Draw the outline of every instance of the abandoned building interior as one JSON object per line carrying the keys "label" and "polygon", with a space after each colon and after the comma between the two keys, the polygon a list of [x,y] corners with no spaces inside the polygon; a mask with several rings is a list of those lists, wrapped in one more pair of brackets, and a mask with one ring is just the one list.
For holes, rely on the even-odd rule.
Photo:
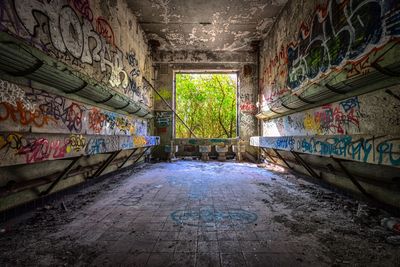
{"label": "abandoned building interior", "polygon": [[[395,0],[90,0],[0,0],[0,266],[350,266],[400,266],[400,1]],[[223,99],[205,110],[219,116],[215,122],[207,115],[199,115],[214,128],[223,127],[223,134],[200,135],[200,126],[188,122],[190,115],[201,108],[182,108],[177,88],[182,74],[187,81],[198,75],[228,75],[227,81],[232,85],[232,104],[226,105],[227,90],[222,89]],[[221,124],[225,106],[230,107],[229,128]],[[186,92],[200,92],[196,85]]]}

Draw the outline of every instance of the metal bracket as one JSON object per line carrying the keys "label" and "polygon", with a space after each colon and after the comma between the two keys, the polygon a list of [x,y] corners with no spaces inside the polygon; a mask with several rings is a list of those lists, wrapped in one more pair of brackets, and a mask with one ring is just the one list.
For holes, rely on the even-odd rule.
{"label": "metal bracket", "polygon": [[6,73],[13,76],[19,77],[28,75],[33,73],[39,69],[39,68],[43,66],[44,62],[40,60],[38,60],[33,66],[25,70],[17,72],[7,71]]}
{"label": "metal bracket", "polygon": [[48,188],[40,193],[39,192],[39,196],[43,196],[49,194],[54,187],[67,175],[78,160],[81,159],[82,156],[80,156],[75,158],[74,158],[70,164],[65,168]]}
{"label": "metal bracket", "polygon": [[288,106],[283,103],[280,104],[285,108],[289,110],[295,111],[296,109],[288,107]]}
{"label": "metal bracket", "polygon": [[272,162],[276,164],[276,162],[267,151],[266,148],[260,147],[263,152],[270,158]]}
{"label": "metal bracket", "polygon": [[119,167],[118,165],[118,169],[122,168],[122,167],[134,154],[138,149],[139,148],[134,148],[132,152],[131,151],[131,155],[130,153],[129,155],[123,162]]}
{"label": "metal bracket", "polygon": [[295,151],[291,151],[291,152],[294,156],[297,162],[301,164],[310,174],[313,177],[319,179],[321,179],[321,177],[306,163],[303,158],[300,157]]}
{"label": "metal bracket", "polygon": [[360,192],[370,199],[375,200],[376,200],[372,195],[367,192],[366,191],[362,186],[357,180],[348,170],[342,163],[340,159],[334,158],[332,156],[332,159],[334,159],[346,175],[352,182],[357,188]]}
{"label": "metal bracket", "polygon": [[270,111],[276,114],[280,114],[278,115],[282,114],[282,113],[274,111],[271,107],[270,110]]}
{"label": "metal bracket", "polygon": [[400,77],[400,73],[398,72],[393,71],[387,68],[381,66],[377,63],[376,62],[371,65],[374,69],[383,74],[387,76],[394,77]]}
{"label": "metal bracket", "polygon": [[71,94],[76,93],[84,89],[88,84],[85,82],[84,81],[83,85],[78,88],[71,91],[66,92],[67,94]]}
{"label": "metal bracket", "polygon": [[138,156],[132,164],[132,165],[139,161],[140,159],[151,147],[146,147],[142,153]]}
{"label": "metal bracket", "polygon": [[97,101],[94,103],[104,103],[110,100],[115,96],[111,94],[111,95],[103,100]]}
{"label": "metal bracket", "polygon": [[325,87],[332,92],[339,94],[345,94],[345,92],[343,92],[339,90],[338,90],[331,85],[327,84],[325,84]]}
{"label": "metal bracket", "polygon": [[115,158],[120,152],[122,150],[118,150],[118,151],[113,152],[103,163],[91,177],[89,177],[89,179],[97,177],[101,175],[101,174],[107,167]]}
{"label": "metal bracket", "polygon": [[293,167],[291,167],[288,163],[281,155],[278,151],[277,149],[273,149],[273,150],[276,154],[286,165],[289,169],[293,169]]}
{"label": "metal bracket", "polygon": [[315,104],[316,102],[315,101],[311,101],[306,99],[302,97],[297,95],[298,99],[307,104]]}
{"label": "metal bracket", "polygon": [[122,107],[116,108],[117,110],[121,110],[129,106],[130,104],[129,100],[126,105]]}
{"label": "metal bracket", "polygon": [[140,108],[135,111],[128,114],[134,114],[138,113],[141,109],[141,108]]}
{"label": "metal bracket", "polygon": [[385,90],[386,93],[400,101],[400,96],[399,96],[395,94],[389,89]]}

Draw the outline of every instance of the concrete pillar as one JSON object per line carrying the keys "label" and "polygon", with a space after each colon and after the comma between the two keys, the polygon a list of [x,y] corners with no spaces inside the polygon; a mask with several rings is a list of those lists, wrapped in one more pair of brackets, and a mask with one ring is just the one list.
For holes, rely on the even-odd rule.
{"label": "concrete pillar", "polygon": [[165,152],[169,154],[168,160],[171,161],[175,160],[176,158],[175,153],[179,152],[178,151],[178,147],[177,145],[173,145],[173,143],[171,142],[172,144],[170,145],[165,145]]}
{"label": "concrete pillar", "polygon": [[228,151],[228,146],[223,144],[224,145],[217,145],[215,146],[216,150],[216,151],[218,154],[218,160],[221,161],[226,161],[226,154]]}
{"label": "concrete pillar", "polygon": [[209,159],[209,154],[211,151],[211,146],[209,145],[199,145],[199,151],[201,154],[201,159],[204,161],[208,161]]}
{"label": "concrete pillar", "polygon": [[233,151],[236,155],[236,161],[240,162],[243,161],[243,154],[244,154],[246,149],[246,145],[244,143],[240,142],[236,145],[233,145],[232,148]]}

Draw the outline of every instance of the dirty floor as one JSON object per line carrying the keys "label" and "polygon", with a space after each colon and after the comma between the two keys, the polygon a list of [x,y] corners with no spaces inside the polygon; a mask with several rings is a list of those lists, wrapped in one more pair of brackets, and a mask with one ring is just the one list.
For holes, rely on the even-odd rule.
{"label": "dirty floor", "polygon": [[58,266],[63,265],[90,266],[400,266],[400,247],[387,243],[386,238],[394,234],[380,226],[380,220],[389,214],[310,183],[293,175],[260,168],[253,164],[222,163],[216,162],[181,161],[173,163],[160,163],[114,175],[94,185],[37,210],[17,223],[13,220],[1,225],[0,242],[0,266]]}

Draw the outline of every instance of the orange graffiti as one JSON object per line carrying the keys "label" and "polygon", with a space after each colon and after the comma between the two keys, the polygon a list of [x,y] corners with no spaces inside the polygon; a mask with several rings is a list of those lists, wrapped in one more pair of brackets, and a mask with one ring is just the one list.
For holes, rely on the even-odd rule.
{"label": "orange graffiti", "polygon": [[10,119],[16,123],[18,123],[24,126],[31,125],[38,127],[42,127],[49,124],[49,122],[54,122],[52,123],[57,124],[56,120],[44,114],[41,110],[37,109],[33,111],[27,110],[21,102],[17,100],[17,105],[15,106],[5,102],[0,103],[0,121],[4,121]]}

